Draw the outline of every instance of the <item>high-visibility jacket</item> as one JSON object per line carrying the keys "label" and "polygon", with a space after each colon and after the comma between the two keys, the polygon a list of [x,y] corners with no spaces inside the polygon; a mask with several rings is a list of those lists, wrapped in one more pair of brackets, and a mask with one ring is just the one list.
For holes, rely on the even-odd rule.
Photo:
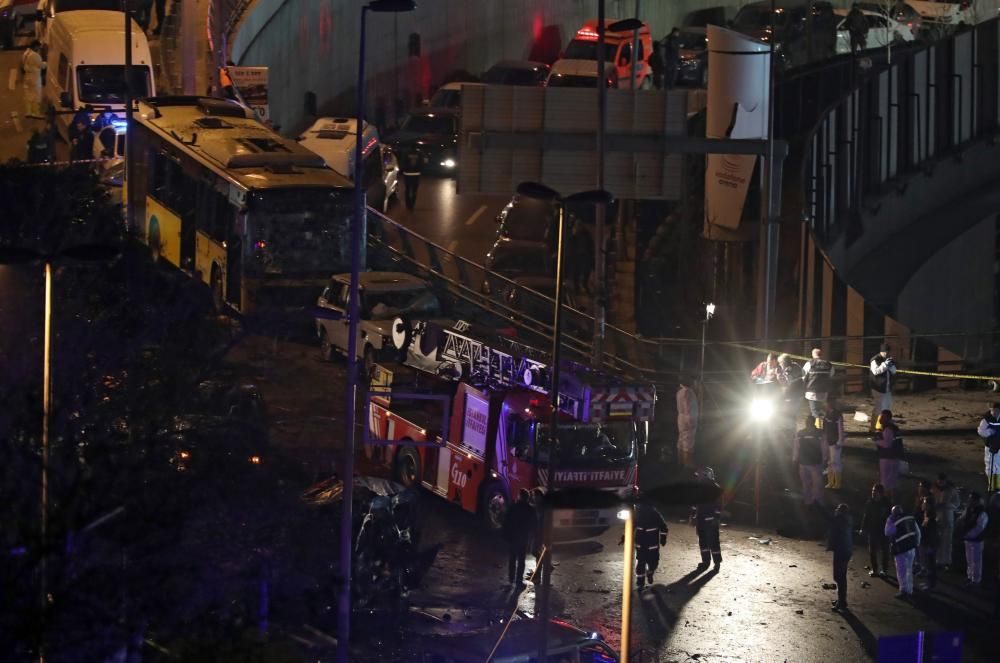
{"label": "high-visibility jacket", "polygon": [[894,521],[891,515],[886,523],[884,533],[890,540],[890,548],[893,556],[905,553],[918,547],[920,543],[921,535],[919,526],[913,516],[904,516]]}
{"label": "high-visibility jacket", "polygon": [[640,506],[636,511],[636,518],[634,527],[636,555],[641,558],[658,557],[660,545],[665,545],[668,529],[666,523],[662,517],[652,506]]}

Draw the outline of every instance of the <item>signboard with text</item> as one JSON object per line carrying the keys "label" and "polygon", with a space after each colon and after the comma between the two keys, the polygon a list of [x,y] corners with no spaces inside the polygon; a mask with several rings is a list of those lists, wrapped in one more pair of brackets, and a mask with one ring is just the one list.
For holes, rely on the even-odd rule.
{"label": "signboard with text", "polygon": [[258,116],[262,122],[267,122],[269,118],[268,101],[268,67],[264,66],[257,67],[245,66],[229,66],[227,70],[229,75],[243,100]]}

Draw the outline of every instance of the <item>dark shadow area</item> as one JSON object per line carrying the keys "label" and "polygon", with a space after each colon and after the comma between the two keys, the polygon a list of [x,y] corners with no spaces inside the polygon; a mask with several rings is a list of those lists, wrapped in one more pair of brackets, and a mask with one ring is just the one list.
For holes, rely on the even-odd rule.
{"label": "dark shadow area", "polygon": [[868,628],[852,611],[849,610],[839,613],[847,624],[858,637],[866,653],[873,658],[877,655],[878,643],[876,636]]}

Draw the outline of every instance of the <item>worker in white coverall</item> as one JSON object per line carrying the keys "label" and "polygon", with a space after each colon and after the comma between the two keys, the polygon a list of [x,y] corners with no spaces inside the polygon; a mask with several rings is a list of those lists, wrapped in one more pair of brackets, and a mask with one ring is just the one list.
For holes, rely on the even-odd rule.
{"label": "worker in white coverall", "polygon": [[685,466],[693,466],[693,457],[699,414],[699,406],[696,393],[692,387],[690,378],[682,377],[680,381],[680,387],[676,394],[677,408],[678,442],[678,463]]}
{"label": "worker in white coverall", "polygon": [[980,421],[977,431],[984,442],[984,460],[985,472],[988,484],[988,491],[995,491],[1000,489],[1000,402],[993,402],[989,410]]}
{"label": "worker in white coverall", "polygon": [[32,118],[43,118],[41,109],[42,89],[42,71],[46,68],[46,64],[42,59],[40,52],[41,46],[40,41],[36,40],[23,52],[21,64],[26,116]]}

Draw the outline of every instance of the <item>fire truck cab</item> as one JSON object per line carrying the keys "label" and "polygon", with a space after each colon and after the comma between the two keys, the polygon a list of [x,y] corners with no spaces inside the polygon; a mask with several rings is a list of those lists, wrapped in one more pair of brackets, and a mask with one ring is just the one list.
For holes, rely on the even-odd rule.
{"label": "fire truck cab", "polygon": [[[560,380],[560,418],[558,450],[554,453],[550,439],[550,400],[546,390],[532,384],[529,376],[517,383],[502,384],[476,380],[469,372],[459,380],[442,379],[405,366],[376,365],[368,406],[368,434],[363,447],[365,458],[406,486],[420,485],[470,512],[480,514],[491,528],[500,528],[511,501],[522,489],[551,488],[550,463],[555,464],[555,486],[563,488],[588,486],[615,492],[625,498],[636,490],[638,454],[645,444],[655,401],[654,386],[619,382],[580,366],[567,364]],[[571,539],[597,535],[607,529],[615,515],[601,510],[556,510],[553,521],[557,538]]]}

